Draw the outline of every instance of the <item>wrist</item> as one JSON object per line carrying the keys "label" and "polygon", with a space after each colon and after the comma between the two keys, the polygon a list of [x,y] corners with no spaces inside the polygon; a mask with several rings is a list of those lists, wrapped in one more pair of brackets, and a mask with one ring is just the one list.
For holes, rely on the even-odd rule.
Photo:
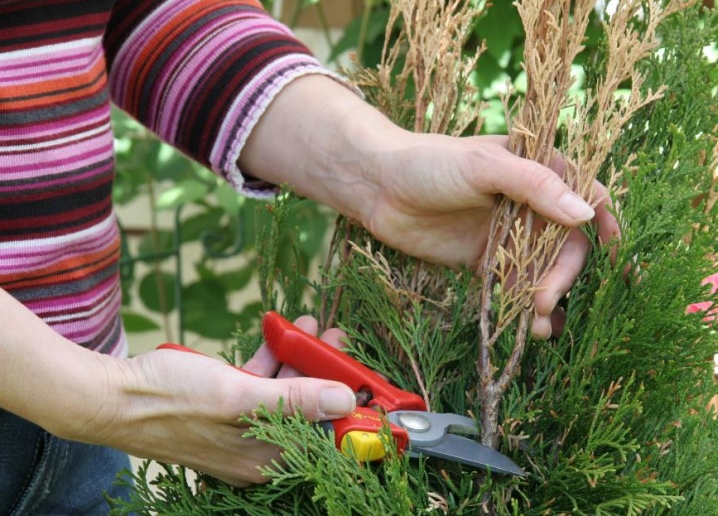
{"label": "wrist", "polygon": [[122,359],[87,350],[69,342],[71,358],[72,366],[66,368],[68,383],[61,388],[68,400],[59,400],[55,413],[49,410],[46,421],[39,421],[40,425],[51,433],[63,438],[91,444],[107,444],[122,412],[121,394],[126,383],[127,369]]}
{"label": "wrist", "polygon": [[75,344],[57,333],[34,314],[5,291],[0,288],[0,312],[3,316],[0,336],[0,407],[40,426],[51,433],[65,438],[96,443],[93,433],[113,419],[112,412],[117,408],[112,388],[115,369],[120,360],[91,351]]}
{"label": "wrist", "polygon": [[388,180],[402,171],[391,164],[397,163],[397,155],[405,143],[408,132],[393,124],[380,113],[370,106],[365,104],[363,109],[348,113],[342,124],[337,131],[344,136],[344,145],[335,155],[335,160],[325,173],[329,178],[325,184],[327,188],[325,202],[341,213],[360,222],[364,227],[369,228],[369,224],[376,205],[385,194]]}
{"label": "wrist", "polygon": [[275,184],[288,184],[298,194],[324,204],[349,217],[365,224],[382,189],[381,165],[385,163],[386,153],[393,150],[406,132],[392,123],[348,88],[325,76],[311,75],[295,79],[274,99],[253,130],[240,156],[239,164],[241,168],[256,177]]}

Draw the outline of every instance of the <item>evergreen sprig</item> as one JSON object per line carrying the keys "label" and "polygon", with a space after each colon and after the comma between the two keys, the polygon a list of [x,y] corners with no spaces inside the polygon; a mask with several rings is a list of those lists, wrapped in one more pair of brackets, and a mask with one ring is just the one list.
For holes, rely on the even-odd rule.
{"label": "evergreen sprig", "polygon": [[[284,462],[266,470],[269,484],[237,491],[203,476],[191,482],[185,470],[168,466],[157,480],[149,480],[144,467],[135,476],[137,488],[132,502],[116,508],[117,512],[205,514],[479,514],[487,510],[503,515],[590,514],[674,514],[691,516],[718,514],[718,421],[706,404],[718,390],[712,376],[712,354],[718,351],[718,335],[700,314],[685,314],[690,302],[718,299],[699,284],[712,270],[717,249],[718,205],[709,208],[704,194],[711,189],[711,158],[718,119],[715,66],[702,55],[703,47],[718,35],[718,15],[693,9],[669,17],[658,29],[661,46],[644,64],[645,88],[667,87],[664,97],[638,111],[623,128],[602,168],[601,177],[605,182],[615,170],[623,173],[615,198],[622,231],[621,243],[614,249],[594,247],[575,286],[562,302],[567,317],[565,333],[558,339],[528,342],[518,373],[502,399],[499,448],[528,471],[525,479],[492,476],[442,460],[409,458],[392,454],[380,464],[361,464],[337,451],[332,439],[299,415],[287,418],[266,411],[246,421],[254,437],[284,448]],[[326,268],[321,320],[345,328],[350,336],[349,352],[402,387],[425,395],[433,410],[477,415],[481,408],[477,368],[476,281],[471,274],[426,265],[383,247],[350,221],[340,220],[333,248],[338,265]],[[262,272],[267,293],[278,285],[270,255]],[[278,217],[274,231],[284,231],[282,218]],[[269,306],[276,309],[278,296],[271,294]],[[294,304],[286,307],[289,316],[301,308]],[[392,96],[369,95],[390,103]],[[595,242],[595,232],[589,227],[586,234]],[[600,55],[594,69],[601,73]]]}

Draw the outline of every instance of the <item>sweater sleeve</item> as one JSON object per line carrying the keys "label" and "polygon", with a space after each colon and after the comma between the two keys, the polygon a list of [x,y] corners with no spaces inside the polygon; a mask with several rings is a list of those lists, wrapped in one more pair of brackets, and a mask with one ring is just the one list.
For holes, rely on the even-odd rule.
{"label": "sweater sleeve", "polygon": [[[238,169],[237,160],[251,131],[274,97],[293,79],[308,74],[325,74],[342,81],[339,77],[322,67],[305,46],[296,39],[286,27],[271,18],[256,0],[117,0],[104,39],[112,99],[118,106],[152,130],[161,138],[226,179],[240,192],[255,197],[269,196],[275,191],[273,186],[243,173]],[[278,145],[282,135],[277,135]]]}

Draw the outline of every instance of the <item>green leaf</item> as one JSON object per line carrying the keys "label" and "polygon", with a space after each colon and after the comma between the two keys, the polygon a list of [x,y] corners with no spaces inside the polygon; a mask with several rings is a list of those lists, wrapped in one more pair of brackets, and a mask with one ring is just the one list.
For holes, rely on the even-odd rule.
{"label": "green leaf", "polygon": [[140,298],[146,308],[154,312],[161,313],[168,313],[174,310],[176,306],[175,292],[174,288],[175,286],[176,278],[174,274],[163,272],[157,272],[152,271],[145,275],[140,282],[139,287],[139,292]]}
{"label": "green leaf", "polygon": [[164,144],[161,148],[157,158],[157,162],[155,166],[152,170],[152,175],[156,181],[170,181],[177,182],[187,178],[191,178],[196,176],[195,168],[201,168],[184,155],[169,145]]}
{"label": "green leaf", "polygon": [[[339,41],[333,46],[328,60],[331,62],[335,61],[339,56],[346,52],[357,48],[361,31],[362,19],[361,15],[352,20],[346,27]],[[364,44],[367,45],[378,42],[382,46],[381,38],[385,32],[389,17],[389,12],[387,9],[378,7],[373,9],[369,16],[369,20]]]}
{"label": "green leaf", "polygon": [[256,267],[254,263],[250,263],[248,266],[219,274],[217,278],[220,283],[226,288],[228,292],[241,290],[249,284],[255,272]]}
{"label": "green leaf", "polygon": [[166,209],[175,208],[181,205],[197,200],[203,199],[207,193],[209,189],[206,184],[195,179],[187,179],[180,182],[175,186],[161,193],[157,198],[156,205],[158,209]]}
{"label": "green leaf", "polygon": [[236,330],[238,316],[227,309],[226,292],[222,284],[216,280],[207,279],[191,284],[183,288],[184,315],[185,329],[207,338],[219,340],[227,340]]}
{"label": "green leaf", "polygon": [[165,230],[161,230],[154,233],[150,232],[143,236],[138,246],[136,259],[138,258],[145,262],[150,262],[157,261],[156,255],[174,250],[174,235],[171,231]]}
{"label": "green leaf", "polygon": [[198,240],[202,234],[211,229],[213,231],[221,231],[221,222],[223,214],[221,209],[217,208],[207,208],[197,214],[182,220],[181,225],[181,235],[182,243]]}
{"label": "green leaf", "polygon": [[484,121],[482,129],[485,132],[489,134],[506,134],[506,125],[504,109],[503,105],[500,100],[496,99],[488,100],[488,107],[481,113],[484,117]]}
{"label": "green leaf", "polygon": [[213,192],[216,197],[218,203],[227,215],[232,217],[236,216],[238,210],[244,202],[245,198],[237,193],[230,185],[222,181]]}
{"label": "green leaf", "polygon": [[509,76],[505,70],[499,65],[494,57],[488,54],[481,56],[478,66],[478,73],[471,77],[472,81],[480,90],[481,94],[484,99],[489,99],[498,97],[498,93],[506,90],[506,82]]}
{"label": "green leaf", "polygon": [[239,314],[237,314],[237,326],[241,331],[248,332],[259,324],[261,314],[263,313],[263,305],[261,301],[256,301],[245,305]]}
{"label": "green leaf", "polygon": [[160,326],[156,322],[142,314],[129,310],[123,309],[121,313],[124,327],[127,332],[138,333],[160,329]]}
{"label": "green leaf", "polygon": [[476,33],[478,37],[486,42],[488,52],[496,61],[500,67],[504,69],[508,66],[512,56],[512,51],[515,46],[515,39],[523,34],[523,29],[519,15],[511,1],[495,2],[485,16],[480,19],[476,28]]}

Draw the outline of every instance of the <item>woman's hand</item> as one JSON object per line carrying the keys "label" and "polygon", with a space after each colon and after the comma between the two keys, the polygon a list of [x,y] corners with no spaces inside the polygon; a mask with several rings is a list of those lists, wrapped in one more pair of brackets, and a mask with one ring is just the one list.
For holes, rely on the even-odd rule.
{"label": "woman's hand", "polygon": [[620,236],[619,224],[608,209],[610,201],[605,187],[596,181],[593,192],[597,203],[595,211],[583,200],[573,193],[561,179],[564,163],[557,153],[550,169],[532,161],[516,157],[507,150],[508,138],[501,136],[483,136],[468,138],[452,138],[438,135],[405,133],[402,147],[380,161],[383,169],[376,177],[381,186],[364,224],[379,240],[406,253],[432,262],[450,265],[474,265],[484,257],[496,195],[501,194],[530,207],[540,216],[573,229],[562,247],[555,263],[540,286],[535,298],[536,315],[533,320],[532,331],[535,336],[546,337],[559,332],[563,325],[561,314],[556,308],[557,302],[568,292],[583,266],[590,244],[578,226],[588,222],[596,223],[600,242],[607,243]]}
{"label": "woman's hand", "polygon": [[[299,194],[325,204],[359,221],[381,241],[410,255],[436,263],[454,266],[475,264],[484,254],[495,199],[500,194],[527,205],[542,217],[573,228],[589,222],[596,223],[600,240],[605,244],[620,234],[618,224],[607,208],[608,196],[603,185],[595,184],[595,211],[561,180],[562,162],[559,158],[548,168],[507,151],[507,137],[485,136],[457,138],[434,134],[417,134],[401,129],[346,88],[324,76],[305,76],[286,86],[269,107],[250,136],[239,160],[239,166],[257,177],[276,184],[289,183]],[[561,325],[555,305],[574,282],[583,265],[590,245],[577,228],[562,248],[556,264],[540,286],[535,301],[537,313],[532,328],[535,335],[545,337]]]}
{"label": "woman's hand", "polygon": [[[309,420],[326,420],[344,416],[353,411],[355,404],[353,391],[341,383],[299,376],[297,372],[279,364],[264,345],[243,368],[259,377],[244,373],[221,361],[195,354],[166,350],[153,351],[128,360],[126,364],[124,387],[116,404],[114,417],[94,434],[94,442],[121,449],[135,456],[184,465],[209,474],[235,486],[266,482],[259,469],[279,459],[280,450],[272,445],[243,436],[246,428],[237,420],[243,415],[250,415],[261,405],[274,411],[282,398],[284,414],[290,415],[299,407]],[[306,332],[317,335],[317,321],[310,317],[301,317],[294,323]],[[333,328],[322,335],[322,339],[336,347],[341,347],[342,331]]]}

